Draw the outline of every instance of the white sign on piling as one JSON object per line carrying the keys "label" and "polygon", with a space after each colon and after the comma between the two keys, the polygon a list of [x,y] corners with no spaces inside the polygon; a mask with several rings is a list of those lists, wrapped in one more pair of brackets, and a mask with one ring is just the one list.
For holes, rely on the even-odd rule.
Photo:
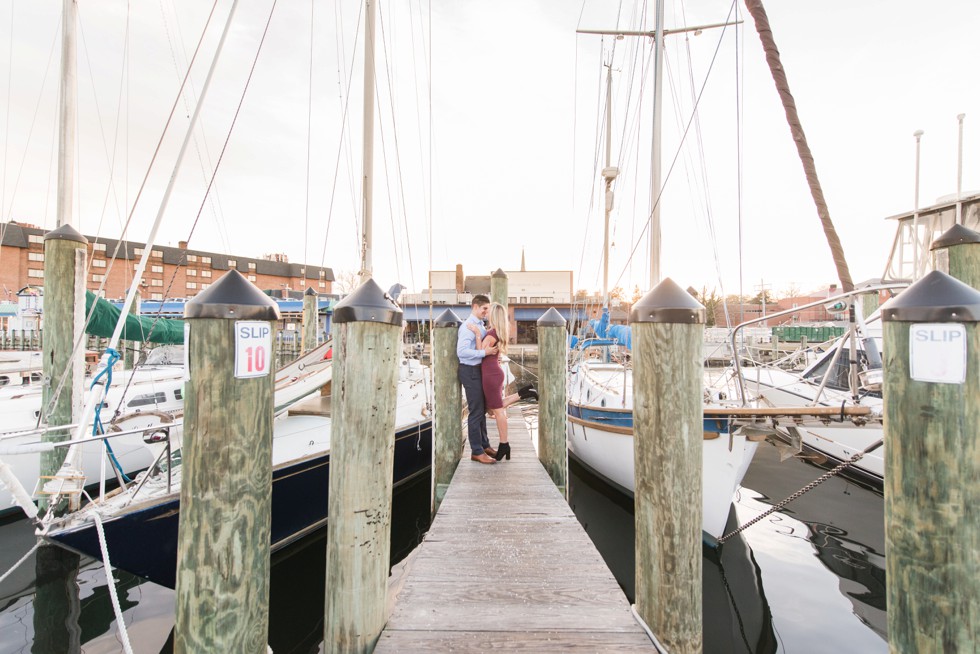
{"label": "white sign on piling", "polygon": [[270,323],[260,321],[237,321],[235,325],[235,378],[243,378],[262,377],[269,374],[271,366],[272,337]]}
{"label": "white sign on piling", "polygon": [[917,323],[910,326],[909,340],[910,354],[910,375],[913,380],[938,383],[964,384],[966,377],[967,348],[966,329],[963,324],[950,323]]}

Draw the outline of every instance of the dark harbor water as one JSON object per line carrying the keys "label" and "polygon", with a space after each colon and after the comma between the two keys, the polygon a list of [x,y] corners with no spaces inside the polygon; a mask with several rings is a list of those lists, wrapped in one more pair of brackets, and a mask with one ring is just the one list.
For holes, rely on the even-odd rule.
{"label": "dark harbor water", "polygon": [[[886,652],[883,511],[881,496],[835,478],[727,542],[719,552],[704,550],[704,652]],[[84,558],[74,579],[49,573],[38,581],[35,555],[0,585],[0,653],[79,651],[94,653],[121,651],[102,564]],[[321,652],[325,550],[325,530],[273,555],[270,614],[270,644],[276,654]],[[631,503],[574,463],[570,470],[571,505],[629,596],[633,593],[633,532]],[[118,570],[114,574],[131,641],[136,652],[171,652],[174,617],[174,592]],[[781,462],[774,448],[762,445],[732,511],[729,525],[742,524],[819,476],[822,470],[796,459]],[[425,475],[398,489],[393,505],[393,562],[401,559],[415,547],[428,527],[429,478]],[[25,520],[0,525],[0,575],[34,544],[33,531]]]}

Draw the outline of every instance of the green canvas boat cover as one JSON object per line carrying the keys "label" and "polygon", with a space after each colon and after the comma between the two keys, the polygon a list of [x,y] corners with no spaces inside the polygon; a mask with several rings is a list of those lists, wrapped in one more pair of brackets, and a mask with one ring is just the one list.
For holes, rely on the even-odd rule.
{"label": "green canvas boat cover", "polygon": [[[139,316],[130,314],[127,318],[121,339],[133,341],[167,344],[182,344],[184,340],[184,321],[154,316]],[[86,316],[91,315],[85,333],[101,337],[111,337],[122,311],[106,300],[98,297],[90,291],[86,291]]]}

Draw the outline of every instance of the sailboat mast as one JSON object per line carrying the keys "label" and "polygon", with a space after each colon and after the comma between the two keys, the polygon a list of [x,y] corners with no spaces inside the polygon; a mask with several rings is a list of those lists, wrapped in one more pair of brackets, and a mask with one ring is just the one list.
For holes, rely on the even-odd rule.
{"label": "sailboat mast", "polygon": [[373,177],[374,124],[375,88],[375,28],[376,0],[365,0],[366,17],[365,22],[364,98],[363,119],[363,163],[362,186],[362,256],[360,278],[361,284],[372,276],[372,223]]}
{"label": "sailboat mast", "polygon": [[77,10],[75,0],[63,0],[62,24],[61,75],[59,117],[59,136],[57,218],[57,228],[66,225],[72,226],[73,179],[75,148],[76,108],[76,32]]}
{"label": "sailboat mast", "polygon": [[650,200],[650,273],[649,288],[653,288],[661,281],[661,233],[660,210],[661,178],[661,139],[662,105],[663,49],[663,23],[664,11],[663,0],[657,0],[655,7],[656,14],[655,21],[654,48],[655,46],[652,130]]}
{"label": "sailboat mast", "polygon": [[608,279],[610,242],[609,233],[610,214],[613,206],[613,197],[611,187],[614,176],[610,175],[611,168],[612,114],[612,60],[607,66],[606,95],[606,133],[605,156],[605,167],[603,171],[603,176],[605,180],[605,191],[604,195],[605,203],[604,239],[603,254],[603,286],[602,290],[604,307],[608,308],[609,302],[609,296]]}

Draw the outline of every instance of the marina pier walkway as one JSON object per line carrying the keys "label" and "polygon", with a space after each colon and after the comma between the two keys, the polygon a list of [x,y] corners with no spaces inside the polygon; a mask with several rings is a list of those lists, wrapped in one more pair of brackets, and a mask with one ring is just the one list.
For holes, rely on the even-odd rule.
{"label": "marina pier walkway", "polygon": [[[518,408],[508,410],[512,459],[487,466],[470,460],[468,446],[427,535],[409,563],[388,622],[375,652],[394,652],[577,651],[651,652],[656,650],[641,626],[635,621],[625,595],[563,497],[538,460],[527,427]],[[492,444],[498,442],[493,420],[487,420]]]}

